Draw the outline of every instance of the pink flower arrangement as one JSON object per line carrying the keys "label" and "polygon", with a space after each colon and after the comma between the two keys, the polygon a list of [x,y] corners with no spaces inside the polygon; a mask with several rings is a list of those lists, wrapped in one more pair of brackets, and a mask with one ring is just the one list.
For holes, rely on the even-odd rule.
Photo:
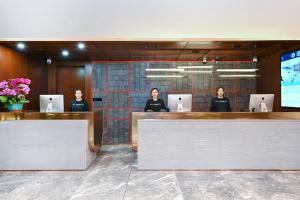
{"label": "pink flower arrangement", "polygon": [[31,82],[31,80],[30,79],[22,78],[14,78],[16,79],[11,79],[7,81],[5,80],[4,79],[1,83],[0,81],[0,103],[1,101],[4,105],[18,103],[27,103],[30,101],[26,100],[26,95],[28,95],[30,91],[29,85]]}

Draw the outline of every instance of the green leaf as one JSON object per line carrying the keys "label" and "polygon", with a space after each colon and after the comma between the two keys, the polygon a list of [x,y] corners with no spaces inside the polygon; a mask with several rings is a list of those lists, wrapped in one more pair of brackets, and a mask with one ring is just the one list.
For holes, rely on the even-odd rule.
{"label": "green leaf", "polygon": [[20,98],[19,103],[29,103],[30,101],[25,99],[21,99]]}
{"label": "green leaf", "polygon": [[17,99],[14,97],[11,98],[12,103],[17,103]]}
{"label": "green leaf", "polygon": [[0,96],[0,103],[6,103],[8,99],[6,96]]}

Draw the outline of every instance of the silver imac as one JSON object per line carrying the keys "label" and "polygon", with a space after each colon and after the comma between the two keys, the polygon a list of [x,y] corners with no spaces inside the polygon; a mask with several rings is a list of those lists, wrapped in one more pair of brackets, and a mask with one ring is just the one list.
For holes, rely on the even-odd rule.
{"label": "silver imac", "polygon": [[64,112],[64,96],[62,95],[40,95],[40,112]]}
{"label": "silver imac", "polygon": [[170,112],[191,112],[192,110],[192,94],[168,94],[168,107]]}
{"label": "silver imac", "polygon": [[273,110],[274,94],[252,94],[250,95],[250,99],[249,108],[250,112],[272,112]]}

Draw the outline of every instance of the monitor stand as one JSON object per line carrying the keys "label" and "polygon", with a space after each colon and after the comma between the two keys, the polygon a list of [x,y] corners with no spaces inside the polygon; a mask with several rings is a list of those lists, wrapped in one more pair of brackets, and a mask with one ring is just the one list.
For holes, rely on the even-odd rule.
{"label": "monitor stand", "polygon": [[267,108],[266,103],[261,103],[261,112],[268,112]]}
{"label": "monitor stand", "polygon": [[183,112],[183,104],[182,103],[178,103],[177,110],[177,112]]}
{"label": "monitor stand", "polygon": [[53,110],[53,105],[50,101],[50,103],[48,103],[46,110],[46,112],[52,112]]}

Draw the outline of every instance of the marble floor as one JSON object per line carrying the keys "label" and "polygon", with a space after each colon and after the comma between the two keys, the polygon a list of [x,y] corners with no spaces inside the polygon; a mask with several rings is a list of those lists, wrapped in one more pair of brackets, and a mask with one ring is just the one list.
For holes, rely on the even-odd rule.
{"label": "marble floor", "polygon": [[204,171],[138,171],[136,164],[136,154],[131,151],[130,146],[124,145],[119,145],[115,146],[104,146],[99,157],[87,171],[10,171],[0,172],[0,200],[111,200],[148,200],[243,200],[300,200],[300,171]]}

